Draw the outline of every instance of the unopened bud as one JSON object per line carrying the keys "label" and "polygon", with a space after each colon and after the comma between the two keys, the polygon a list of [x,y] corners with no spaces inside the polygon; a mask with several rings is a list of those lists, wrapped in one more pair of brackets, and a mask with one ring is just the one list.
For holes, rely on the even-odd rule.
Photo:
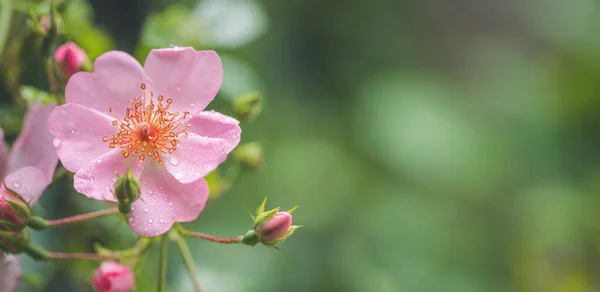
{"label": "unopened bud", "polygon": [[139,182],[133,175],[130,168],[126,173],[118,178],[114,185],[115,196],[118,201],[118,205],[119,211],[123,214],[128,214],[131,210],[131,204],[139,198],[141,190],[141,187]]}
{"label": "unopened bud", "polygon": [[0,190],[0,231],[19,231],[23,229],[31,216],[30,206],[17,194],[3,187]]}
{"label": "unopened bud", "polygon": [[258,235],[261,241],[266,242],[270,242],[285,236],[292,223],[292,215],[286,212],[278,212],[261,226],[257,230]]}
{"label": "unopened bud", "polygon": [[18,232],[4,231],[0,231],[0,248],[5,252],[13,254],[17,254],[23,252],[28,248],[29,244],[29,235],[27,229],[24,229]]}
{"label": "unopened bud", "polygon": [[61,72],[67,79],[77,72],[81,70],[82,66],[88,61],[88,57],[84,51],[74,43],[70,42],[62,45],[57,48],[54,54],[55,61],[59,64]]}
{"label": "unopened bud", "polygon": [[96,291],[103,292],[127,292],[132,291],[135,285],[135,278],[131,269],[127,266],[113,262],[103,262],[96,272],[92,280],[92,284]]}
{"label": "unopened bud", "polygon": [[261,93],[249,93],[235,98],[233,102],[233,108],[236,118],[241,121],[251,122],[259,115],[262,110],[261,97]]}
{"label": "unopened bud", "polygon": [[246,143],[238,146],[233,154],[235,159],[242,168],[248,170],[259,170],[263,167],[264,161],[263,150],[261,145],[257,142],[252,142],[250,143]]}
{"label": "unopened bud", "polygon": [[268,211],[264,211],[267,199],[266,197],[256,211],[256,214],[251,217],[254,219],[254,229],[247,233],[242,241],[243,243],[250,242],[250,243],[254,240],[270,247],[276,247],[276,245],[282,242],[292,235],[295,230],[302,226],[292,226],[292,214],[297,208],[297,206],[287,211],[279,212],[280,208],[276,208]]}

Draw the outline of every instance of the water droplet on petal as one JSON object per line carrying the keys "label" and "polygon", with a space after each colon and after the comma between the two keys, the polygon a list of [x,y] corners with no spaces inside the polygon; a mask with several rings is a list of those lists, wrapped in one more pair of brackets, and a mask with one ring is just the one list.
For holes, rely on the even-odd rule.
{"label": "water droplet on petal", "polygon": [[18,189],[21,187],[21,183],[17,181],[14,181],[11,185],[13,189],[17,190]]}
{"label": "water droplet on petal", "polygon": [[183,178],[183,173],[181,172],[179,172],[174,175],[175,179],[179,180],[179,179]]}
{"label": "water droplet on petal", "polygon": [[148,190],[147,193],[151,195],[153,194],[153,191],[152,190]]}
{"label": "water droplet on petal", "polygon": [[190,106],[191,107],[195,107],[195,103],[191,103]]}
{"label": "water droplet on petal", "polygon": [[177,86],[175,89],[177,90],[175,91],[181,91],[182,90],[181,86]]}
{"label": "water droplet on petal", "polygon": [[59,147],[61,143],[61,141],[57,139],[54,139],[53,142],[54,147]]}
{"label": "water droplet on petal", "polygon": [[179,165],[180,162],[179,161],[176,157],[172,156],[170,159],[170,161],[169,161],[171,165],[175,166]]}
{"label": "water droplet on petal", "polygon": [[143,210],[147,213],[149,211],[148,208],[146,208]]}
{"label": "water droplet on petal", "polygon": [[166,222],[162,219],[160,219],[160,223],[164,223],[163,224]]}
{"label": "water droplet on petal", "polygon": [[173,206],[175,204],[173,202],[169,202],[168,204],[169,206]]}
{"label": "water droplet on petal", "polygon": [[153,220],[151,219],[148,220],[149,223],[153,223]]}

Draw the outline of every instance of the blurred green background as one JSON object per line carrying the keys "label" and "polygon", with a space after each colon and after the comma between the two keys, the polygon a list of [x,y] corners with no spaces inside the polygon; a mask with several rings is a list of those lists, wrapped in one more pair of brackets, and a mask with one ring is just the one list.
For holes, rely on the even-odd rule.
{"label": "blurred green background", "polygon": [[[211,107],[231,115],[230,100],[242,94],[259,90],[264,95],[264,110],[256,122],[243,124],[243,142],[259,141],[264,145],[266,165],[260,173],[244,173],[231,189],[213,201],[189,228],[226,237],[242,234],[252,225],[248,214],[268,195],[269,207],[301,205],[294,215],[294,223],[305,226],[283,245],[284,252],[258,247],[219,245],[199,240],[189,240],[205,292],[286,291],[394,292],[399,291],[530,291],[553,292],[600,291],[600,134],[600,2],[595,0],[453,0],[376,0],[372,1],[254,0],[76,0],[60,1],[66,40],[77,42],[93,59],[111,48],[133,53],[142,63],[149,49],[174,45],[216,50],[224,60],[225,78],[221,92]],[[27,28],[28,11],[48,12],[48,1],[4,0],[0,21],[12,23],[2,57],[1,122],[13,139],[18,133],[22,108],[11,103],[24,84],[48,91],[40,42]],[[34,241],[56,251],[90,251],[97,241],[111,248],[126,248],[136,241],[130,230],[112,218],[34,234]],[[28,273],[20,291],[89,291],[95,263],[36,263],[22,257]],[[72,191],[68,176],[50,187],[36,211],[50,218],[89,211],[101,206]],[[170,291],[193,291],[174,244],[170,248],[168,283]],[[138,291],[155,291],[157,249],[153,249],[138,270]]]}

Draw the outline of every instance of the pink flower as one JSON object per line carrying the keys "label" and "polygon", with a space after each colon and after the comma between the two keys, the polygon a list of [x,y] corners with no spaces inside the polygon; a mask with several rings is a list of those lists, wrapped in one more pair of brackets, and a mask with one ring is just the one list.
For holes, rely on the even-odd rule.
{"label": "pink flower", "polygon": [[[52,142],[52,136],[46,127],[48,117],[55,107],[53,104],[44,106],[34,104],[27,113],[22,130],[9,152],[4,140],[4,131],[0,128],[0,178],[3,178],[3,183],[0,187],[0,196],[8,195],[4,185],[21,195],[30,205],[36,202],[50,183],[58,161]],[[18,256],[0,254],[0,291],[13,291],[17,288],[19,274]]]}
{"label": "pink flower", "polygon": [[135,280],[133,273],[129,267],[113,262],[103,262],[96,272],[92,280],[93,287],[98,291],[103,292],[129,292],[134,288]]}
{"label": "pink flower", "polygon": [[55,60],[60,66],[61,71],[65,77],[69,78],[74,74],[79,71],[82,66],[87,60],[87,56],[85,52],[79,47],[74,43],[70,42],[59,46],[55,52],[54,57]]}
{"label": "pink flower", "polygon": [[204,176],[216,169],[239,142],[241,130],[237,120],[213,111],[203,111],[215,96],[221,84],[223,71],[220,59],[214,51],[195,51],[192,47],[176,48],[151,50],[143,67],[131,55],[118,51],[107,52],[95,60],[94,73],[80,72],[71,77],[66,87],[66,104],[56,108],[52,114],[49,121],[58,155],[65,168],[75,173],[74,186],[77,191],[93,199],[116,202],[112,187],[117,178],[117,174],[124,174],[129,167],[142,186],[140,199],[134,202],[132,210],[129,214],[129,223],[133,231],[142,236],[155,236],[168,231],[174,222],[189,222],[198,217],[208,199],[208,188]]}
{"label": "pink flower", "polygon": [[285,236],[292,223],[292,215],[287,212],[278,212],[266,222],[258,228],[258,233],[261,240],[268,242],[281,238]]}
{"label": "pink flower", "polygon": [[15,291],[18,286],[21,272],[20,271],[19,260],[18,256],[14,255],[5,254],[0,251],[0,291],[6,292],[10,292]]}

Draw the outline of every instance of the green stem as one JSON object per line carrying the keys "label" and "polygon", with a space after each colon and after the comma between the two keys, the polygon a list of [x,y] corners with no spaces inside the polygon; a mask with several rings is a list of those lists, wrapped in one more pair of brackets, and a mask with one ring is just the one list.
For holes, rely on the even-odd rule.
{"label": "green stem", "polygon": [[178,232],[183,236],[186,237],[193,237],[202,239],[217,243],[226,244],[237,244],[242,243],[243,236],[240,236],[232,238],[224,238],[211,235],[203,233],[191,231],[184,228],[180,225],[176,226]]}
{"label": "green stem", "polygon": [[160,256],[159,260],[159,264],[158,287],[158,292],[166,292],[166,284],[167,262],[167,238],[165,233],[161,238]]}
{"label": "green stem", "polygon": [[108,209],[100,210],[85,214],[78,215],[70,217],[55,220],[51,220],[47,221],[48,225],[52,227],[53,226],[61,225],[66,224],[84,221],[104,216],[118,213],[118,208],[110,208]]}
{"label": "green stem", "polygon": [[1,55],[6,45],[6,42],[8,38],[12,15],[12,2],[9,0],[0,0],[0,55]]}
{"label": "green stem", "polygon": [[201,292],[202,290],[199,281],[197,277],[197,273],[194,261],[192,255],[188,246],[185,240],[178,232],[173,230],[169,235],[170,238],[177,243],[178,246],[187,271],[189,276],[193,283],[196,292]]}
{"label": "green stem", "polygon": [[57,104],[61,104],[62,102],[59,95],[58,87],[58,83],[54,69],[54,63],[53,58],[49,56],[46,60],[46,70],[48,77],[49,85],[50,89],[56,100]]}

